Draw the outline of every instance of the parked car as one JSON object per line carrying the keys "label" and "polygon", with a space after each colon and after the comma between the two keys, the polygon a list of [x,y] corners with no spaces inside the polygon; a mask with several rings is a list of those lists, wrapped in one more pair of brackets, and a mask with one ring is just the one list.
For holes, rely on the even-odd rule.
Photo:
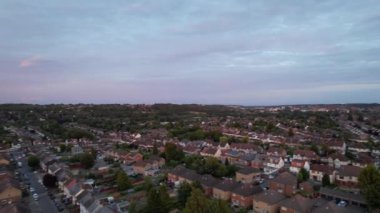
{"label": "parked car", "polygon": [[346,201],[342,200],[337,203],[338,206],[343,207],[347,206],[348,203]]}
{"label": "parked car", "polygon": [[35,193],[31,196],[33,196],[33,199],[37,201],[39,197],[38,194]]}

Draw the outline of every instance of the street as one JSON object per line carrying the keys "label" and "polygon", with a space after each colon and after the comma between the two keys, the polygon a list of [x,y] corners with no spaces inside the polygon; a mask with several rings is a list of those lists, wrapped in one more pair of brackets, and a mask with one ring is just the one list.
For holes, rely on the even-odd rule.
{"label": "street", "polygon": [[[22,162],[22,167],[17,169],[18,172],[28,179],[30,183],[30,187],[32,187],[35,189],[35,193],[37,193],[39,197],[38,201],[33,200],[32,195],[32,193],[28,193],[31,201],[31,211],[34,212],[53,213],[58,212],[58,211],[52,200],[51,200],[47,194],[47,190],[38,180],[37,174],[33,173],[27,165],[27,157],[22,157],[19,159],[16,158],[17,161]],[[13,152],[14,156],[22,156],[23,153],[19,151],[15,151]]]}

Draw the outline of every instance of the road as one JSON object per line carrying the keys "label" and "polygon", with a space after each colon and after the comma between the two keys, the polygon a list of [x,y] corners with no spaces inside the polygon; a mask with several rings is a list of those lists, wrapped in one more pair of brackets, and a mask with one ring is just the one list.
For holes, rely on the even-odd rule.
{"label": "road", "polygon": [[[15,160],[22,162],[22,167],[18,169],[18,173],[19,172],[25,176],[25,174],[30,183],[30,187],[32,187],[35,189],[35,193],[39,194],[39,198],[37,202],[32,199],[31,198],[32,202],[36,202],[33,206],[37,206],[37,209],[32,209],[31,208],[32,212],[53,213],[57,213],[59,212],[53,202],[49,197],[47,194],[47,189],[40,183],[39,183],[37,175],[35,173],[31,172],[30,168],[27,165],[27,161],[26,157],[24,157]],[[19,151],[14,151],[16,152],[12,152],[15,156],[19,156],[23,154]],[[32,196],[32,194],[29,195]]]}

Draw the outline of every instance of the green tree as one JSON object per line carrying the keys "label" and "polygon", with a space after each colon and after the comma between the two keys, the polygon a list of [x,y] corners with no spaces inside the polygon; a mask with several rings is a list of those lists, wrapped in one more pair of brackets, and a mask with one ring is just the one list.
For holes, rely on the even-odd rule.
{"label": "green tree", "polygon": [[379,170],[374,166],[370,165],[368,166],[362,170],[359,176],[359,184],[361,191],[365,198],[369,207],[372,211],[379,211],[380,209],[380,174]]}
{"label": "green tree", "polygon": [[33,169],[37,169],[39,166],[40,161],[38,157],[34,155],[32,155],[28,157],[28,166],[32,168]]}
{"label": "green tree", "polygon": [[192,190],[192,189],[191,185],[186,182],[185,182],[181,184],[178,190],[178,202],[180,207],[183,208],[185,207],[188,197],[190,197]]}
{"label": "green tree", "polygon": [[171,205],[171,201],[168,193],[165,186],[160,186],[160,188],[158,189],[154,188],[150,190],[148,194],[147,205],[144,212],[151,213],[149,212],[160,213],[166,213],[170,211]]}
{"label": "green tree", "polygon": [[82,153],[84,154],[80,154],[79,159],[79,160],[86,169],[87,169],[91,168],[94,164],[94,160],[95,160],[93,155],[89,153]]}
{"label": "green tree", "polygon": [[319,154],[319,151],[318,146],[317,146],[314,144],[312,144],[310,148],[310,150],[316,152],[314,153]]}
{"label": "green tree", "polygon": [[226,201],[223,201],[219,199],[215,199],[217,200],[209,200],[207,207],[208,213],[232,213],[232,209],[231,209]]}
{"label": "green tree", "polygon": [[326,187],[324,186],[330,186],[331,182],[330,184],[330,179],[329,175],[325,173],[322,178],[322,186]]}
{"label": "green tree", "polygon": [[164,155],[167,163],[170,165],[174,166],[180,162],[183,161],[184,157],[184,154],[181,148],[177,147],[175,144],[171,143],[166,143],[165,146],[165,150]]}
{"label": "green tree", "polygon": [[131,184],[128,177],[123,171],[119,171],[116,176],[116,183],[119,191],[123,191],[131,187]]}
{"label": "green tree", "polygon": [[43,185],[47,187],[52,188],[56,186],[57,182],[57,180],[56,176],[49,174],[45,174],[43,177]]}
{"label": "green tree", "polygon": [[219,142],[223,144],[227,143],[228,141],[228,137],[224,136],[222,136],[219,138]]}
{"label": "green tree", "polygon": [[149,192],[153,187],[153,185],[151,177],[145,177],[144,182],[144,188],[146,192]]}
{"label": "green tree", "polygon": [[199,189],[193,189],[190,197],[187,199],[186,206],[183,212],[186,213],[207,213],[208,201],[208,200],[201,190]]}
{"label": "green tree", "polygon": [[288,131],[288,135],[289,137],[293,137],[294,136],[294,132],[292,128],[289,128]]}
{"label": "green tree", "polygon": [[309,175],[308,171],[304,168],[301,168],[297,176],[298,181],[301,182],[307,181],[309,179]]}
{"label": "green tree", "polygon": [[204,191],[203,187],[200,181],[196,180],[192,182],[191,186],[194,188],[201,189],[199,190]]}

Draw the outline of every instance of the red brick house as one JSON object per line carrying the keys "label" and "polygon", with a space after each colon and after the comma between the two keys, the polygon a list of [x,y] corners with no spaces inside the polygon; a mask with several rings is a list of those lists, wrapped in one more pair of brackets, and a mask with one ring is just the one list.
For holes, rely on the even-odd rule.
{"label": "red brick house", "polygon": [[338,186],[346,188],[358,188],[358,178],[360,174],[360,172],[362,168],[354,166],[349,165],[340,167],[337,172],[335,182]]}
{"label": "red brick house", "polygon": [[232,205],[239,207],[245,208],[249,208],[252,206],[252,202],[254,195],[259,193],[262,192],[262,188],[259,186],[258,185],[254,186],[250,184],[241,184],[232,190],[231,201]]}
{"label": "red brick house", "polygon": [[280,193],[282,193],[287,196],[291,196],[295,194],[297,189],[297,177],[294,175],[288,172],[284,172],[282,173],[274,179],[269,181],[269,188]]}

